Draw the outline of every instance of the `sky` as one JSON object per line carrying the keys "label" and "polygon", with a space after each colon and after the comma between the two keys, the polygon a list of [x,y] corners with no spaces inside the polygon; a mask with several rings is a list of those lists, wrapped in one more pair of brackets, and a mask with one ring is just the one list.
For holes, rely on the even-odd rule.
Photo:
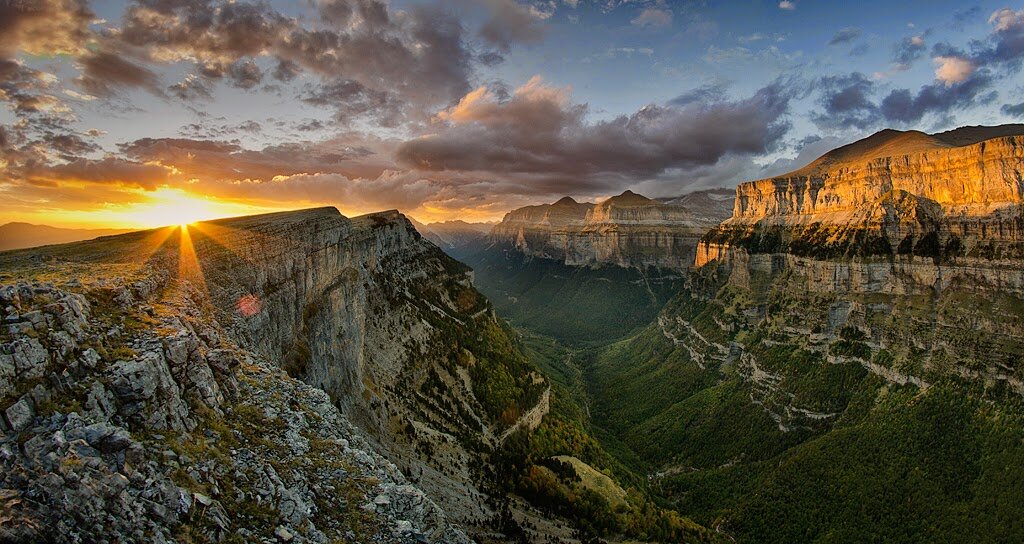
{"label": "sky", "polygon": [[782,174],[806,164],[824,152],[886,128],[935,132],[966,125],[1014,123],[1024,118],[1024,7],[1003,2],[763,0],[720,2],[652,0],[303,0],[291,2],[196,0],[4,0],[0,2],[0,160],[0,222],[17,221],[68,227],[152,227],[209,218],[328,205],[349,216],[396,208],[424,222],[444,220],[493,221],[519,206],[553,201],[564,195],[592,201],[630,189],[657,198]]}

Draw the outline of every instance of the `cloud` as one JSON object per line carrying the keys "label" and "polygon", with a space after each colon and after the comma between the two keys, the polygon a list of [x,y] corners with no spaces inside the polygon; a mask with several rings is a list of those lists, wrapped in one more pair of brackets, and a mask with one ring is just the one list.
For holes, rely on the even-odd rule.
{"label": "cloud", "polygon": [[673,19],[673,12],[666,8],[654,7],[647,7],[642,10],[635,18],[630,21],[633,26],[643,27],[662,28],[671,26]]}
{"label": "cloud", "polygon": [[977,68],[972,61],[964,58],[940,56],[933,59],[936,65],[935,75],[938,80],[944,83],[947,87],[965,82],[974,73]]}
{"label": "cloud", "polygon": [[658,175],[669,169],[711,165],[727,154],[759,154],[772,150],[789,127],[784,117],[789,105],[788,89],[780,83],[772,84],[741,100],[693,101],[683,105],[652,105],[608,121],[586,122],[587,106],[572,102],[569,89],[546,86],[537,76],[519,88],[505,101],[499,100],[484,86],[466,95],[458,105],[440,115],[435,133],[401,143],[395,154],[399,164],[420,170],[527,174],[545,177],[549,182],[562,178],[574,179],[578,186],[610,186],[629,178],[635,180]]}
{"label": "cloud", "polygon": [[999,110],[1005,115],[1015,117],[1024,117],[1024,102],[1016,104],[1004,104]]}
{"label": "cloud", "polygon": [[262,82],[263,76],[263,72],[252,59],[247,59],[243,60],[239,60],[231,64],[226,73],[231,78],[233,86],[243,89],[251,89]]}
{"label": "cloud", "polygon": [[10,108],[20,117],[24,117],[30,114],[45,113],[61,113],[65,108],[62,102],[50,94],[53,81],[46,73],[30,68],[19,61],[8,59],[0,59],[0,100],[7,102]]}
{"label": "cloud", "polygon": [[183,138],[144,138],[118,145],[122,154],[134,160],[150,164],[157,164],[181,172],[183,176],[204,182],[245,180],[270,181],[276,177],[303,174],[337,173],[354,177],[377,175],[391,163],[359,162],[355,159],[365,159],[375,155],[373,151],[363,146],[337,141],[328,141],[315,144],[298,142],[273,145],[257,150],[246,149],[234,142]]}
{"label": "cloud", "polygon": [[380,125],[388,127],[396,126],[403,119],[403,105],[392,93],[368,88],[356,80],[341,79],[314,86],[303,96],[302,101],[313,105],[331,107],[335,110],[334,119],[341,123],[348,124],[357,119],[369,116]]}
{"label": "cloud", "polygon": [[146,164],[109,156],[99,160],[79,158],[63,164],[44,166],[31,164],[21,169],[20,175],[29,182],[56,185],[66,183],[85,183],[108,184],[152,190],[167,182],[171,171],[166,167],[150,164]]}
{"label": "cloud", "polygon": [[168,87],[169,92],[180,99],[189,102],[199,99],[208,99],[212,98],[211,91],[207,82],[203,79],[198,77],[194,74],[188,74],[183,80]]}
{"label": "cloud", "polygon": [[848,27],[840,30],[832,37],[828,43],[829,46],[832,46],[850,43],[854,41],[861,36],[861,29],[853,27]]}
{"label": "cloud", "polygon": [[982,11],[980,6],[973,6],[963,10],[954,11],[952,18],[952,27],[956,30],[962,30],[965,26],[967,24],[977,19],[981,15]]}
{"label": "cloud", "polygon": [[[205,96],[188,90],[209,89],[210,83],[226,78],[235,88],[256,89],[266,78],[264,66],[273,66],[269,73],[278,81],[289,82],[305,71],[318,77],[325,88],[321,95],[326,96],[339,80],[354,81],[370,92],[395,95],[412,111],[446,104],[468,91],[473,59],[461,23],[452,12],[437,5],[413,5],[403,12],[394,12],[380,0],[331,0],[318,3],[320,25],[277,13],[268,3],[246,3],[223,0],[180,2],[176,0],[142,0],[127,7],[119,29],[105,41],[123,44],[124,50],[149,63],[192,63],[204,84],[193,83],[186,88],[172,86],[171,92],[180,98]],[[494,19],[487,28],[487,35],[503,43],[529,39],[532,31],[520,25],[511,30],[508,18],[518,5],[510,0],[493,0]],[[363,107],[336,103],[341,116]],[[370,119],[391,114],[366,111]],[[363,96],[352,96],[364,105]]]}
{"label": "cloud", "polygon": [[[931,52],[935,68],[935,81],[916,90],[895,88],[879,100],[874,96],[879,90],[876,85],[861,74],[825,77],[819,83],[821,111],[812,113],[812,119],[819,127],[868,129],[882,125],[911,125],[919,123],[928,115],[948,124],[954,112],[973,107],[991,105],[998,97],[996,82],[1020,71],[1024,57],[1024,11],[1005,8],[994,12],[988,19],[992,29],[988,36],[970,42],[968,48],[963,49],[941,42],[934,45]],[[925,49],[924,34],[905,38],[894,49],[895,70],[906,70],[912,62],[923,56]],[[1000,110],[1007,115],[1016,115],[1017,105],[1007,104]]]}
{"label": "cloud", "polygon": [[816,85],[820,92],[819,103],[824,111],[812,113],[812,119],[820,128],[849,128],[866,129],[876,124],[879,119],[878,109],[872,99],[876,84],[862,73],[852,73],[844,76],[826,76],[819,79]]}
{"label": "cloud", "polygon": [[0,2],[0,58],[11,58],[20,50],[32,55],[52,56],[57,55],[78,55],[82,53],[90,32],[88,26],[95,17],[84,0],[51,0],[13,1]]}
{"label": "cloud", "polygon": [[542,23],[545,18],[544,13],[518,3],[514,0],[479,0],[489,13],[486,20],[479,30],[478,35],[490,45],[504,52],[508,52],[514,43],[535,43],[543,39],[544,31]]}
{"label": "cloud", "polygon": [[723,81],[716,82],[707,84],[683,93],[674,98],[669,101],[669,105],[680,106],[685,106],[696,103],[710,103],[725,95],[728,87],[727,83]]}
{"label": "cloud", "polygon": [[905,70],[909,68],[912,63],[922,57],[926,48],[924,37],[920,35],[915,35],[903,39],[893,46],[893,62],[896,66],[896,70]]}
{"label": "cloud", "polygon": [[997,63],[1007,65],[1010,70],[1017,71],[1021,66],[1021,59],[1024,54],[1024,9],[1014,11],[1008,8],[1004,8],[996,11],[989,17],[988,21],[994,28],[985,47],[975,42],[973,60],[979,64]]}
{"label": "cloud", "polygon": [[922,86],[916,94],[906,89],[893,90],[880,102],[880,112],[888,121],[907,123],[917,123],[927,114],[947,115],[951,111],[974,105],[991,103],[997,96],[992,92],[986,93],[993,83],[992,77],[985,72],[976,72],[962,82],[954,85],[948,85],[940,81],[934,84]]}
{"label": "cloud", "polygon": [[796,10],[796,3],[790,0],[781,0],[778,5],[779,9],[790,11]]}
{"label": "cloud", "polygon": [[102,51],[89,53],[79,59],[78,63],[82,71],[81,75],[76,81],[83,89],[95,96],[111,96],[115,94],[121,89],[127,87],[141,88],[158,95],[163,95],[162,86],[156,74],[147,68],[134,63],[115,53]]}

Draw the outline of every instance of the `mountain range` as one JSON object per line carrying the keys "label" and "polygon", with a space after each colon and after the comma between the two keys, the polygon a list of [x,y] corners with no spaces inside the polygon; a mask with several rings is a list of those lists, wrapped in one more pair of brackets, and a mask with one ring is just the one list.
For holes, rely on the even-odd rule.
{"label": "mountain range", "polygon": [[18,222],[12,222],[0,226],[0,251],[87,240],[99,237],[119,234],[130,231],[128,229],[76,229],[62,228]]}
{"label": "mountain range", "polygon": [[594,204],[566,198],[510,211],[499,224],[414,223],[396,210],[348,218],[331,207],[213,221],[0,253],[0,346],[0,540],[19,541],[706,542],[1018,541],[1024,495],[1024,126],[968,127],[940,134],[888,130],[835,150],[790,174],[658,200],[628,191]]}

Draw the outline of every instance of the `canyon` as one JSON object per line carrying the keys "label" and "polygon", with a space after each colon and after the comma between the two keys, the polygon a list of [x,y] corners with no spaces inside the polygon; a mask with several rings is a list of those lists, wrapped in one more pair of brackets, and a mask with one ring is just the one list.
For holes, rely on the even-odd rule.
{"label": "canyon", "polygon": [[[723,528],[742,541],[844,540],[884,539],[980,538],[971,535],[973,523],[999,515],[985,506],[1015,493],[992,479],[1018,482],[1023,476],[1006,463],[1024,453],[1001,440],[1024,436],[1020,420],[1024,343],[1020,126],[970,127],[938,135],[888,130],[833,151],[794,173],[738,185],[732,217],[703,235],[685,285],[644,331],[591,353],[586,364],[594,421],[639,454],[665,496],[698,521]],[[993,520],[987,540],[1006,538],[1014,529]],[[882,512],[895,504],[905,504],[887,520],[868,519],[858,512]],[[840,518],[792,520],[810,510],[831,512]]]}
{"label": "canyon", "polygon": [[0,541],[311,542],[684,542],[1016,540],[1024,485],[1024,187],[1024,126],[968,127],[938,134],[887,130],[835,150],[789,174],[671,198],[652,199],[628,191],[594,204],[563,199],[510,211],[499,224],[417,224],[395,210],[348,218],[331,207],[219,220],[0,253],[0,465]]}
{"label": "canyon", "polygon": [[700,236],[729,215],[733,192],[719,189],[694,192],[674,198],[651,199],[628,191],[596,203],[582,203],[566,196],[551,204],[524,207],[510,212],[484,237],[478,237],[463,246],[444,249],[452,255],[475,269],[475,285],[491,300],[500,314],[518,324],[529,323],[534,330],[583,346],[623,335],[652,321],[663,304],[680,288],[684,274],[693,265]]}

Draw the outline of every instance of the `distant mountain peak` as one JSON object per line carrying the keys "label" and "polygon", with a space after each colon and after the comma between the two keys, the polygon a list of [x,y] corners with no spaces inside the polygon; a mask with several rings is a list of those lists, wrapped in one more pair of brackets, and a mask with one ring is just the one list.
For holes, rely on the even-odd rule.
{"label": "distant mountain peak", "polygon": [[604,202],[604,204],[627,205],[640,205],[657,203],[655,201],[644,196],[636,193],[630,190],[627,190],[616,196],[610,198]]}
{"label": "distant mountain peak", "polygon": [[578,205],[578,202],[570,196],[565,196],[560,199],[552,205],[556,206]]}

